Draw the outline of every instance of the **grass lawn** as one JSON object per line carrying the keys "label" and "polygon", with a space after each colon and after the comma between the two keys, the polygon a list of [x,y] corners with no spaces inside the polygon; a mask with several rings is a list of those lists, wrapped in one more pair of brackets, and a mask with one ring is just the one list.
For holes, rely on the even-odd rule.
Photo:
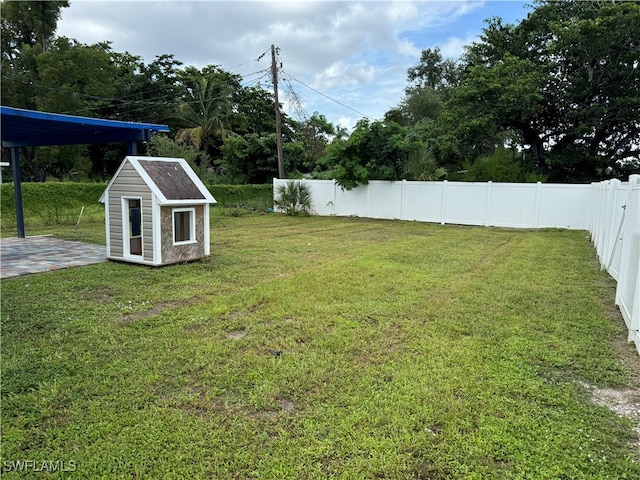
{"label": "grass lawn", "polygon": [[[521,231],[347,218],[293,218],[277,215],[253,215],[241,217],[212,216],[212,256],[205,261],[156,269],[113,262],[2,281],[2,478],[42,478],[42,472],[9,472],[17,460],[65,462],[51,477],[180,479],[189,478],[502,479],[619,479],[640,477],[631,421],[591,402],[587,385],[617,387],[637,386],[637,376],[619,359],[626,335],[621,317],[613,310],[614,283],[599,267],[585,231]],[[82,239],[104,239],[104,227],[95,222]],[[72,226],[55,232],[70,239],[79,236]]]}

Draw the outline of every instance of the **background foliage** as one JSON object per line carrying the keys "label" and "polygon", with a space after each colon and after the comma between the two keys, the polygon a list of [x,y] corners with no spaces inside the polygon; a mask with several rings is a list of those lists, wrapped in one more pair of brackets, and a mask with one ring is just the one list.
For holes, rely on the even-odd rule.
{"label": "background foliage", "polygon": [[[461,59],[445,58],[437,47],[424,49],[417,64],[408,69],[404,98],[381,119],[361,119],[351,133],[330,123],[320,112],[298,120],[283,114],[284,161],[288,177],[334,178],[347,189],[374,179],[448,180],[545,180],[559,182],[588,182],[640,172],[640,67],[640,3],[628,1],[579,2],[550,0],[533,2],[528,16],[516,25],[504,24],[500,18],[489,19],[481,37],[467,46]],[[8,106],[104,118],[169,124],[170,135],[139,148],[141,153],[183,155],[209,183],[270,183],[277,173],[273,93],[257,86],[242,86],[241,77],[214,64],[200,69],[184,65],[170,53],[159,55],[149,64],[133,53],[113,51],[109,40],[91,46],[54,34],[61,10],[74,7],[65,1],[47,2],[3,1],[2,6],[2,103]],[[122,144],[22,149],[23,179],[38,182],[48,179],[109,180],[125,154]]]}
{"label": "background foliage", "polygon": [[[81,222],[104,223],[104,205],[98,202],[107,185],[101,182],[88,183],[84,182],[48,182],[44,183],[23,183],[22,187],[25,222],[26,227],[35,227],[76,224],[81,211],[84,206]],[[273,185],[231,185],[209,184],[207,188],[218,202],[213,209],[213,214],[217,212],[238,215],[246,211],[265,212],[273,206]],[[6,235],[16,226],[14,194],[13,184],[2,184],[0,188],[0,226]]]}

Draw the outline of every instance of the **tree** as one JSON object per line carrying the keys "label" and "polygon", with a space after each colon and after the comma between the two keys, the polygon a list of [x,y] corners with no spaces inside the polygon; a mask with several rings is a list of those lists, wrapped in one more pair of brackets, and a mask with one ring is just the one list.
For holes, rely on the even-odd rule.
{"label": "tree", "polygon": [[165,123],[177,110],[180,98],[184,95],[185,90],[181,84],[179,67],[183,64],[174,58],[172,54],[157,55],[154,61],[146,65],[139,56],[133,55],[128,52],[120,53],[111,51],[111,61],[116,72],[114,82],[114,87],[117,93],[113,101],[99,110],[100,117],[128,121],[159,123]]}
{"label": "tree", "polygon": [[325,116],[315,111],[311,117],[297,124],[295,140],[303,145],[303,157],[301,163],[308,172],[312,172],[317,170],[318,162],[325,154],[325,150],[330,142],[336,135],[336,129],[333,124],[328,121]]}
{"label": "tree", "polygon": [[333,175],[337,183],[347,190],[351,189],[360,184],[366,184],[370,180],[398,180],[402,179],[406,170],[406,165],[411,155],[423,146],[420,142],[411,138],[408,134],[409,130],[395,122],[385,123],[379,121],[371,122],[367,118],[358,122],[349,139],[333,141],[328,147],[323,163],[328,166],[333,166]]}
{"label": "tree", "polygon": [[37,79],[36,72],[37,67],[35,61],[38,55],[47,50],[54,36],[61,10],[69,6],[69,1],[5,1],[0,4],[1,11],[0,20],[0,38],[2,83],[2,101],[3,105],[25,108],[35,108],[33,82]]}
{"label": "tree", "polygon": [[36,61],[38,76],[38,92],[36,96],[36,106],[37,110],[88,116],[94,116],[93,110],[102,105],[116,94],[113,82],[116,71],[112,64],[108,44],[85,45],[62,36],[53,41],[49,50],[38,55]]}
{"label": "tree", "polygon": [[[176,136],[176,141],[190,144],[207,154],[208,158],[216,159],[220,157],[220,147],[224,139],[236,134],[229,129],[233,115],[232,90],[224,76],[211,71],[199,73],[194,69],[187,69],[183,80],[187,88],[187,93],[180,104],[174,119],[180,128]],[[199,166],[204,173],[209,165],[203,164]]]}
{"label": "tree", "polygon": [[245,88],[237,88],[233,95],[234,108],[237,110],[237,114],[234,118],[233,130],[238,134],[243,135],[247,133],[264,134],[270,134],[276,131],[274,111],[274,97],[272,93],[257,87],[249,87]]}
{"label": "tree", "polygon": [[453,60],[443,58],[440,49],[437,47],[433,49],[427,48],[421,52],[421,57],[417,65],[408,69],[407,73],[409,82],[411,82],[413,87],[426,88],[436,91],[447,91],[454,87],[459,83],[460,71],[459,67]]}
{"label": "tree", "polygon": [[640,151],[637,139],[640,135],[640,69],[637,64],[640,47],[640,4],[632,2],[566,2],[548,1],[538,3],[534,11],[518,25],[503,25],[499,19],[491,19],[480,40],[467,48],[463,80],[447,104],[446,113],[439,118],[437,132],[453,132],[459,140],[460,161],[472,161],[496,148],[503,132],[510,131],[519,137],[520,146],[529,148],[535,160],[534,167],[537,173],[545,174],[553,181],[591,181],[621,171],[621,162],[637,161]]}
{"label": "tree", "polygon": [[455,87],[459,84],[461,73],[459,65],[452,60],[443,58],[438,47],[423,50],[418,64],[408,69],[407,73],[408,85],[405,89],[405,96],[398,107],[387,112],[384,118],[388,121],[395,121],[401,125],[410,126],[425,120],[434,120],[439,116],[445,104]]}
{"label": "tree", "polygon": [[3,64],[5,59],[15,59],[24,45],[33,46],[38,45],[42,51],[47,51],[49,42],[53,39],[62,8],[70,7],[68,1],[5,1],[1,3],[2,13],[1,18],[2,40],[2,50]]}
{"label": "tree", "polygon": [[[226,138],[221,148],[222,156],[220,160],[221,173],[226,180],[233,183],[248,184],[257,184],[268,183],[278,176],[276,144],[276,133],[260,135],[252,133],[241,136],[234,136]],[[294,174],[301,166],[300,160],[303,156],[304,146],[299,142],[284,141],[283,146],[283,154],[286,170]]]}

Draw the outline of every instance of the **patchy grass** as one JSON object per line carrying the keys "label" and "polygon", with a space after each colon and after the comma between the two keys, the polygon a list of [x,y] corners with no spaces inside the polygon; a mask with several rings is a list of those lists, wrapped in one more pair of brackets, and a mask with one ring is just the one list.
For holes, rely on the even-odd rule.
{"label": "patchy grass", "polygon": [[639,478],[640,466],[633,459],[633,424],[606,408],[592,403],[587,385],[606,387],[637,386],[630,370],[621,363],[612,345],[624,334],[622,321],[611,312],[613,282],[599,269],[585,231],[519,231],[345,218],[298,218],[266,215],[238,217],[212,216],[212,256],[205,261],[156,269],[118,263],[109,263],[3,281],[2,287],[2,478],[13,478],[9,468],[15,460],[73,461],[77,478],[433,478],[599,478]]}

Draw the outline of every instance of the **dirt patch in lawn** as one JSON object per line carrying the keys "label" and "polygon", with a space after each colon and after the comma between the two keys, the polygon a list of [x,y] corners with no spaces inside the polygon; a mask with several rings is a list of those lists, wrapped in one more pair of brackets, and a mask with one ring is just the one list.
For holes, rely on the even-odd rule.
{"label": "dirt patch in lawn", "polygon": [[248,330],[244,329],[236,329],[238,330],[234,330],[227,333],[227,338],[230,340],[239,340],[245,336],[246,336]]}
{"label": "dirt patch in lawn", "polygon": [[177,301],[161,302],[154,305],[151,309],[139,312],[124,315],[121,320],[121,323],[128,324],[157,315],[165,311],[194,304],[202,301],[203,297],[195,297]]}
{"label": "dirt patch in lawn", "polygon": [[619,415],[630,419],[635,425],[633,429],[635,434],[632,444],[636,450],[635,461],[640,463],[640,357],[634,345],[626,340],[626,327],[619,311],[615,307],[615,311],[611,309],[611,315],[616,323],[621,323],[621,330],[614,341],[613,346],[617,356],[629,371],[631,387],[621,388],[599,388],[595,386],[583,383],[590,393],[590,400],[597,405],[608,408]]}

